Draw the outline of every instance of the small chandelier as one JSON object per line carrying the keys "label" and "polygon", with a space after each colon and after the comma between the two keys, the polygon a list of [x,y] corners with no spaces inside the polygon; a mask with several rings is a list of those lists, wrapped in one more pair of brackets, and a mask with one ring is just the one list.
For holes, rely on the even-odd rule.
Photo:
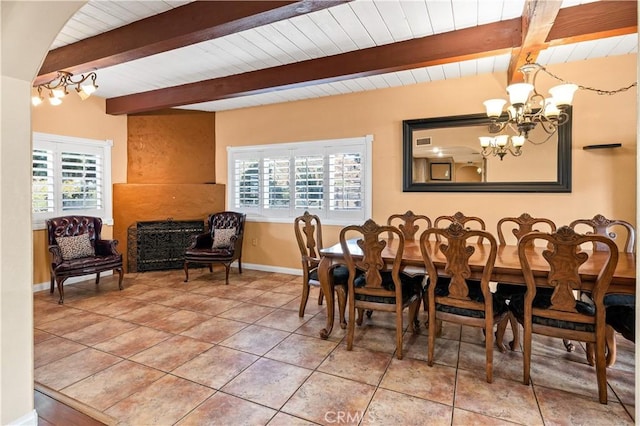
{"label": "small chandelier", "polygon": [[507,101],[503,99],[491,99],[484,102],[487,116],[491,119],[490,130],[494,133],[500,133],[508,127],[516,136],[500,135],[493,137],[481,137],[480,141],[483,157],[498,156],[502,160],[507,153],[517,156],[522,154],[521,148],[529,138],[529,133],[538,126],[548,134],[547,138],[538,144],[548,141],[551,136],[557,132],[558,127],[566,123],[568,119],[567,109],[571,106],[574,93],[578,89],[578,85],[571,83],[560,84],[549,89],[551,96],[546,98],[536,91],[535,80],[538,73],[543,68],[540,64],[528,62],[518,70],[524,74],[524,83],[518,83],[507,86],[510,105],[507,109],[507,114],[503,117],[503,108]]}
{"label": "small chandelier", "polygon": [[79,97],[84,101],[93,93],[97,90],[96,78],[97,76],[95,72],[91,72],[85,76],[84,74],[79,76],[75,79],[72,73],[64,71],[58,71],[55,79],[37,86],[38,95],[32,97],[32,103],[35,107],[44,101],[43,89],[49,90],[48,99],[51,105],[60,105],[64,96],[68,94],[68,87],[74,88]]}

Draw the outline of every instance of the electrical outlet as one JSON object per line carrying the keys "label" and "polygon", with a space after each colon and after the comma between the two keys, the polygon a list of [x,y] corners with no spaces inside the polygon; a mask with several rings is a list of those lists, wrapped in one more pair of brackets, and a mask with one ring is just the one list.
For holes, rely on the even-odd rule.
{"label": "electrical outlet", "polygon": [[258,244],[258,240],[257,238],[253,238],[251,242],[252,242],[252,246],[257,246]]}

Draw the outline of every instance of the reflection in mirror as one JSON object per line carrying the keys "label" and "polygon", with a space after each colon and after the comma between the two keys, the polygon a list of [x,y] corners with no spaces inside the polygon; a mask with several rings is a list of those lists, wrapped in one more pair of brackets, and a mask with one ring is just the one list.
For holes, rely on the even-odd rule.
{"label": "reflection in mirror", "polygon": [[[522,148],[522,154],[517,157],[508,152],[503,159],[488,153],[483,156],[479,136],[497,136],[492,131],[491,120],[484,114],[427,119],[407,120],[403,121],[404,164],[403,191],[523,192],[570,192],[570,171],[571,121],[560,127],[558,132],[550,136],[538,127],[533,130]],[[501,133],[511,133],[507,129]]]}

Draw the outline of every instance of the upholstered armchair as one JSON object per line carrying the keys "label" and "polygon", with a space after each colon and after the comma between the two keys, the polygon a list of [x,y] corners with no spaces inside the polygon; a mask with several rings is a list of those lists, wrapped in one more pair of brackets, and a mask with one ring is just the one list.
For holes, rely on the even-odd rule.
{"label": "upholstered armchair", "polygon": [[64,303],[64,282],[70,277],[81,276],[96,273],[96,284],[99,284],[101,272],[112,270],[119,273],[119,289],[122,290],[123,270],[123,261],[122,256],[116,249],[118,240],[105,240],[101,238],[102,219],[98,217],[84,216],[65,216],[50,219],[46,221],[49,249],[51,260],[50,266],[51,282],[50,292],[54,293],[54,283],[56,281],[60,297],[58,304]]}
{"label": "upholstered armchair", "polygon": [[190,245],[186,250],[184,264],[185,278],[184,282],[188,282],[189,277],[188,270],[188,265],[192,263],[208,265],[210,272],[213,272],[212,265],[216,263],[224,264],[226,271],[225,279],[227,285],[229,282],[229,277],[230,265],[237,260],[238,264],[239,273],[242,274],[241,263],[244,226],[246,215],[242,213],[227,211],[211,214],[208,218],[208,232],[194,236]]}

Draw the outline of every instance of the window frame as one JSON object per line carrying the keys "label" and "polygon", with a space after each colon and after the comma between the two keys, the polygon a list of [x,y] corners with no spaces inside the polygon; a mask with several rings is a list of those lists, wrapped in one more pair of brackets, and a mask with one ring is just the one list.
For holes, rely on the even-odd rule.
{"label": "window frame", "polygon": [[[112,177],[111,162],[113,140],[100,140],[59,135],[37,132],[33,132],[32,137],[31,162],[31,175],[32,183],[31,198],[33,204],[33,157],[35,150],[48,150],[53,152],[53,169],[52,174],[53,178],[54,208],[52,212],[35,213],[32,206],[32,230],[45,229],[47,219],[54,217],[76,215],[96,216],[101,218],[104,225],[113,225]],[[61,188],[62,169],[61,152],[95,155],[101,158],[102,166],[101,187],[102,199],[102,208],[94,209],[62,210],[62,193]]]}
{"label": "window frame", "polygon": [[[347,225],[353,223],[362,223],[372,216],[372,134],[359,137],[259,145],[236,147],[227,146],[227,209],[246,213],[246,220],[256,222],[289,223],[296,217],[301,215],[306,209],[296,208],[294,175],[296,157],[323,155],[324,159],[323,184],[323,207],[319,209],[307,209],[313,214],[317,214],[325,225]],[[343,210],[331,211],[329,204],[330,189],[329,184],[330,171],[329,162],[330,155],[342,153],[356,153],[360,153],[362,168],[361,187],[362,207],[353,211]],[[265,158],[282,158],[284,152],[288,156],[292,190],[289,195],[289,207],[281,209],[265,209],[264,178],[263,162]],[[258,161],[258,202],[256,208],[236,207],[236,192],[237,186],[235,164],[236,160]]]}

